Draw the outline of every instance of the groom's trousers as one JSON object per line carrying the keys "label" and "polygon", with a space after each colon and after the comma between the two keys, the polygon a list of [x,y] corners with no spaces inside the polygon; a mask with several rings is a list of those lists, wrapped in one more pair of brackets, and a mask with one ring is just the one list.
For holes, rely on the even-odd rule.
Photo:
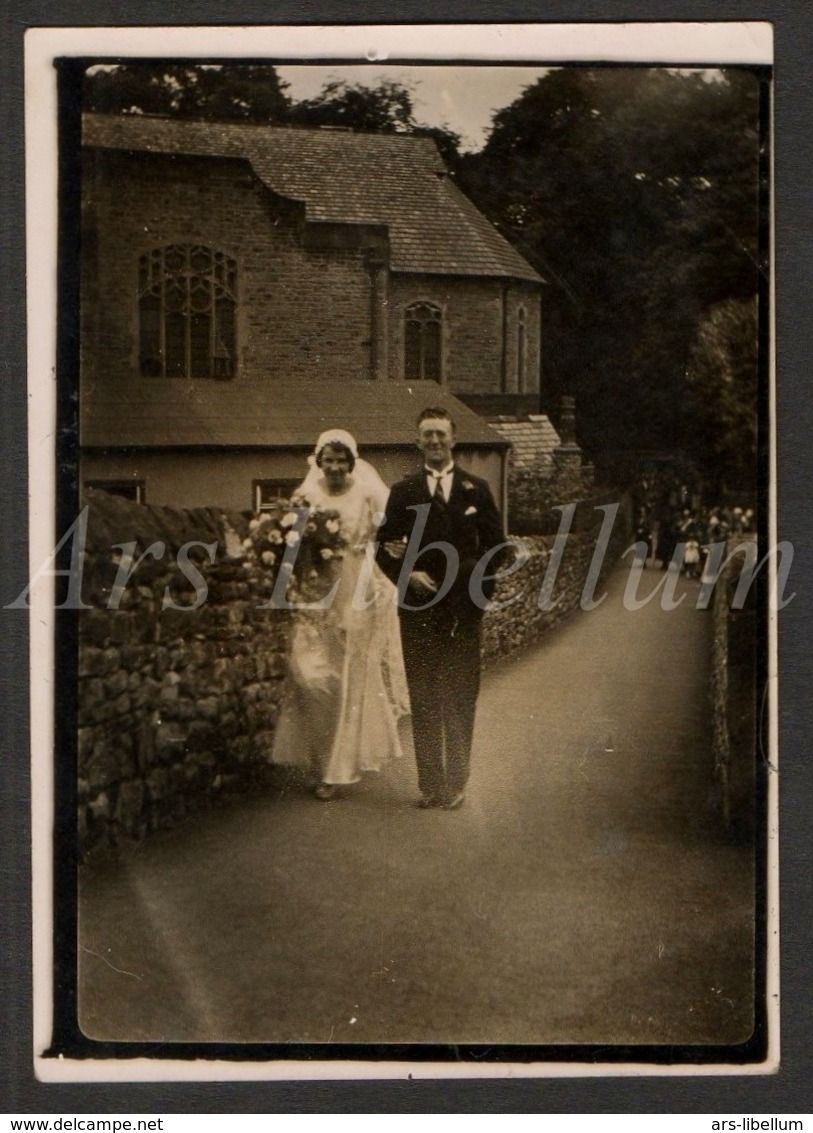
{"label": "groom's trousers", "polygon": [[460,620],[449,617],[446,610],[434,611],[430,609],[424,612],[401,612],[400,623],[403,655],[410,698],[414,744],[420,791],[425,795],[463,792],[468,781],[475,712],[480,682],[481,618],[477,617]]}

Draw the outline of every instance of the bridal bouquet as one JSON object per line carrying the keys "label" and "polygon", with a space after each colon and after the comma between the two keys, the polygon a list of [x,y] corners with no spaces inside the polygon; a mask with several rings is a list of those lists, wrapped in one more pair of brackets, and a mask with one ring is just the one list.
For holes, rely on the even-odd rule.
{"label": "bridal bouquet", "polygon": [[313,506],[303,497],[292,499],[289,511],[261,513],[250,520],[248,535],[243,541],[243,549],[249,563],[265,569],[267,588],[272,588],[282,567],[290,575],[289,589],[310,591],[322,581],[335,577],[335,566],[343,558],[346,541],[342,536],[338,512]]}

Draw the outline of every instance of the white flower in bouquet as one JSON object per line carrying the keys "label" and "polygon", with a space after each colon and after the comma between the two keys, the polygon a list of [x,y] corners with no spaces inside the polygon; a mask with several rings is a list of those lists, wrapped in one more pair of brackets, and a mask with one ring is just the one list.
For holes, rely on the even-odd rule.
{"label": "white flower in bouquet", "polygon": [[288,512],[280,521],[282,527],[292,527],[297,521],[297,516],[295,512]]}
{"label": "white flower in bouquet", "polygon": [[332,534],[338,533],[340,528],[339,522],[335,519],[328,519],[325,523],[326,530]]}
{"label": "white flower in bouquet", "polygon": [[288,546],[294,546],[300,542],[300,533],[293,531],[289,531],[285,537],[285,541]]}
{"label": "white flower in bouquet", "polygon": [[264,564],[269,566],[274,564],[276,561],[276,556],[273,552],[269,551],[264,551],[261,555],[261,560]]}
{"label": "white flower in bouquet", "polygon": [[320,551],[321,558],[324,560],[331,560],[334,556],[334,552],[329,548],[322,548]]}

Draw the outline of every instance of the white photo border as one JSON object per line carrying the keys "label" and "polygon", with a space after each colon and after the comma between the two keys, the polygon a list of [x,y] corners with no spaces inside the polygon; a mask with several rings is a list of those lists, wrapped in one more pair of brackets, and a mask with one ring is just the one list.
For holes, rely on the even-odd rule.
{"label": "white photo border", "polygon": [[[59,57],[134,58],[265,57],[270,62],[447,62],[451,65],[481,62],[552,64],[569,62],[640,63],[692,66],[735,64],[770,66],[773,62],[773,26],[767,22],[671,23],[445,24],[418,25],[32,28],[25,35],[27,264],[30,506],[29,577],[33,579],[52,553],[57,472],[53,440],[56,429],[57,287],[57,74],[53,61]],[[222,1062],[152,1059],[79,1059],[45,1057],[51,1040],[53,949],[53,753],[54,589],[51,576],[33,582],[30,597],[34,1019],[34,1061],[37,1077],[45,1082],[343,1079],[400,1079],[705,1075],[733,1075],[774,1072],[778,1065],[778,903],[777,776],[769,777],[767,995],[769,1054],[760,1065],[708,1065],[536,1063],[321,1062]],[[776,613],[769,614],[769,678],[770,758],[775,767],[777,750]],[[776,542],[776,390],[770,381],[770,541]],[[770,371],[774,373],[774,316],[772,295]]]}

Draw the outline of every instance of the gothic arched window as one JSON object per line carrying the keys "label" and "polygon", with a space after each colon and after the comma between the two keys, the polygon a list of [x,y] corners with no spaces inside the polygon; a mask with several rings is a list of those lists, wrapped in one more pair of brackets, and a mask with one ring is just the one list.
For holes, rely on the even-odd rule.
{"label": "gothic arched window", "polygon": [[223,253],[200,245],[175,244],[151,250],[139,257],[139,349],[140,371],[145,376],[163,377],[228,379],[234,376],[236,365],[236,331],[237,267],[235,260]]}
{"label": "gothic arched window", "polygon": [[408,307],[405,313],[405,379],[410,380],[432,380],[440,382],[442,378],[442,314],[441,309],[427,302],[417,302]]}

